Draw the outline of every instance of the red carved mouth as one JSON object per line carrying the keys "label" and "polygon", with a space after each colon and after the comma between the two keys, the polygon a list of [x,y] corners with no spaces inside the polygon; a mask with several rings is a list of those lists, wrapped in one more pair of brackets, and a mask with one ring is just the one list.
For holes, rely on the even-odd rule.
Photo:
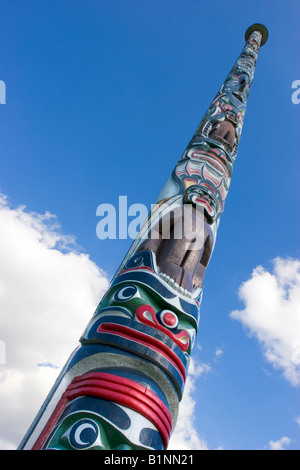
{"label": "red carved mouth", "polygon": [[186,373],[185,368],[179,357],[165,344],[161,341],[151,336],[129,327],[117,324],[111,323],[102,323],[97,330],[100,334],[102,332],[117,335],[135,342],[144,345],[162,355],[176,368],[180,375],[184,383],[186,379]]}

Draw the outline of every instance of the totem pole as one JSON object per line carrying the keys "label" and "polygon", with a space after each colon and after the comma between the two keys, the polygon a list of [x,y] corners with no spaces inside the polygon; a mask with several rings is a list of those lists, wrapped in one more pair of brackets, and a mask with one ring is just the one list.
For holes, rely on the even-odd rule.
{"label": "totem pole", "polygon": [[97,450],[165,450],[175,426],[186,378],[190,355],[194,345],[198,327],[204,275],[214,247],[218,225],[222,214],[240,139],[248,95],[253,78],[259,48],[267,41],[268,31],[263,25],[256,24],[247,29],[245,46],[157,199],[145,223],[113,278],[108,290],[101,300],[76,349],[61,372],[41,409],[18,449]]}

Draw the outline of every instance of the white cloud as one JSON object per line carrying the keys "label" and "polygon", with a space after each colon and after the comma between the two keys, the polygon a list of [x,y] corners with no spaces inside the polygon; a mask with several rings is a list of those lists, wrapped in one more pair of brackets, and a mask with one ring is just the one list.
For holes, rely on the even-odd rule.
{"label": "white cloud", "polygon": [[222,356],[224,352],[223,349],[222,349],[219,347],[217,347],[215,353],[216,358],[220,357]]}
{"label": "white cloud", "polygon": [[300,416],[297,416],[295,419],[295,420],[300,427]]}
{"label": "white cloud", "polygon": [[282,370],[286,379],[294,386],[300,385],[300,260],[276,258],[273,262],[273,272],[269,272],[259,265],[253,272],[251,278],[240,286],[239,296],[245,305],[245,309],[231,312],[231,318],[240,321],[250,334],[257,337],[262,346],[265,358],[272,364],[274,368]]}
{"label": "white cloud", "polygon": [[191,360],[188,377],[186,383],[182,400],[179,409],[179,415],[175,430],[169,442],[168,450],[208,450],[207,442],[199,437],[196,427],[195,418],[195,412],[196,402],[193,396],[195,391],[197,378],[202,374],[211,370],[211,367],[207,364],[201,364],[192,359]]}
{"label": "white cloud", "polygon": [[0,194],[0,332],[1,351],[0,372],[0,448],[7,449],[16,448],[32,421],[54,382],[60,370],[73,350],[78,344],[78,340],[108,284],[105,274],[84,254],[78,250],[72,237],[61,234],[56,218],[48,212],[43,215],[29,212],[23,207],[12,209],[9,205],[5,196]]}
{"label": "white cloud", "polygon": [[269,442],[269,446],[270,450],[285,450],[283,446],[287,446],[291,443],[291,439],[285,436],[280,439],[276,441],[271,441]]}

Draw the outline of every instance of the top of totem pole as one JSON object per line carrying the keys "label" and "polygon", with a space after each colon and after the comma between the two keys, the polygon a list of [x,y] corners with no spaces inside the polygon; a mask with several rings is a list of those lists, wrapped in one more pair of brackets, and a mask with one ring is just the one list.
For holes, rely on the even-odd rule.
{"label": "top of totem pole", "polygon": [[262,37],[260,46],[264,45],[267,41],[268,37],[268,30],[264,25],[257,23],[255,24],[254,24],[248,28],[245,34],[245,38],[246,42],[247,42],[251,34],[255,31],[261,32]]}

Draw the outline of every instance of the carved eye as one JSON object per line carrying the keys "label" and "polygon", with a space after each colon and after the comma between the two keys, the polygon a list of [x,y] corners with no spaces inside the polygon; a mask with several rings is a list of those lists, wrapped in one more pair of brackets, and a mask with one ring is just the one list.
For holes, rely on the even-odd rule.
{"label": "carved eye", "polygon": [[123,287],[117,291],[114,295],[114,300],[119,301],[126,301],[132,298],[137,292],[137,287],[133,285],[125,285],[127,286]]}
{"label": "carved eye", "polygon": [[98,426],[93,420],[89,419],[81,419],[73,424],[63,435],[61,438],[62,442],[66,440],[71,447],[78,450],[82,449],[86,449],[91,447],[98,446],[105,448],[104,444],[102,441],[100,431]]}
{"label": "carved eye", "polygon": [[176,329],[178,325],[179,321],[177,316],[176,314],[172,312],[167,310],[163,310],[160,314],[160,320],[164,326],[170,329]]}

